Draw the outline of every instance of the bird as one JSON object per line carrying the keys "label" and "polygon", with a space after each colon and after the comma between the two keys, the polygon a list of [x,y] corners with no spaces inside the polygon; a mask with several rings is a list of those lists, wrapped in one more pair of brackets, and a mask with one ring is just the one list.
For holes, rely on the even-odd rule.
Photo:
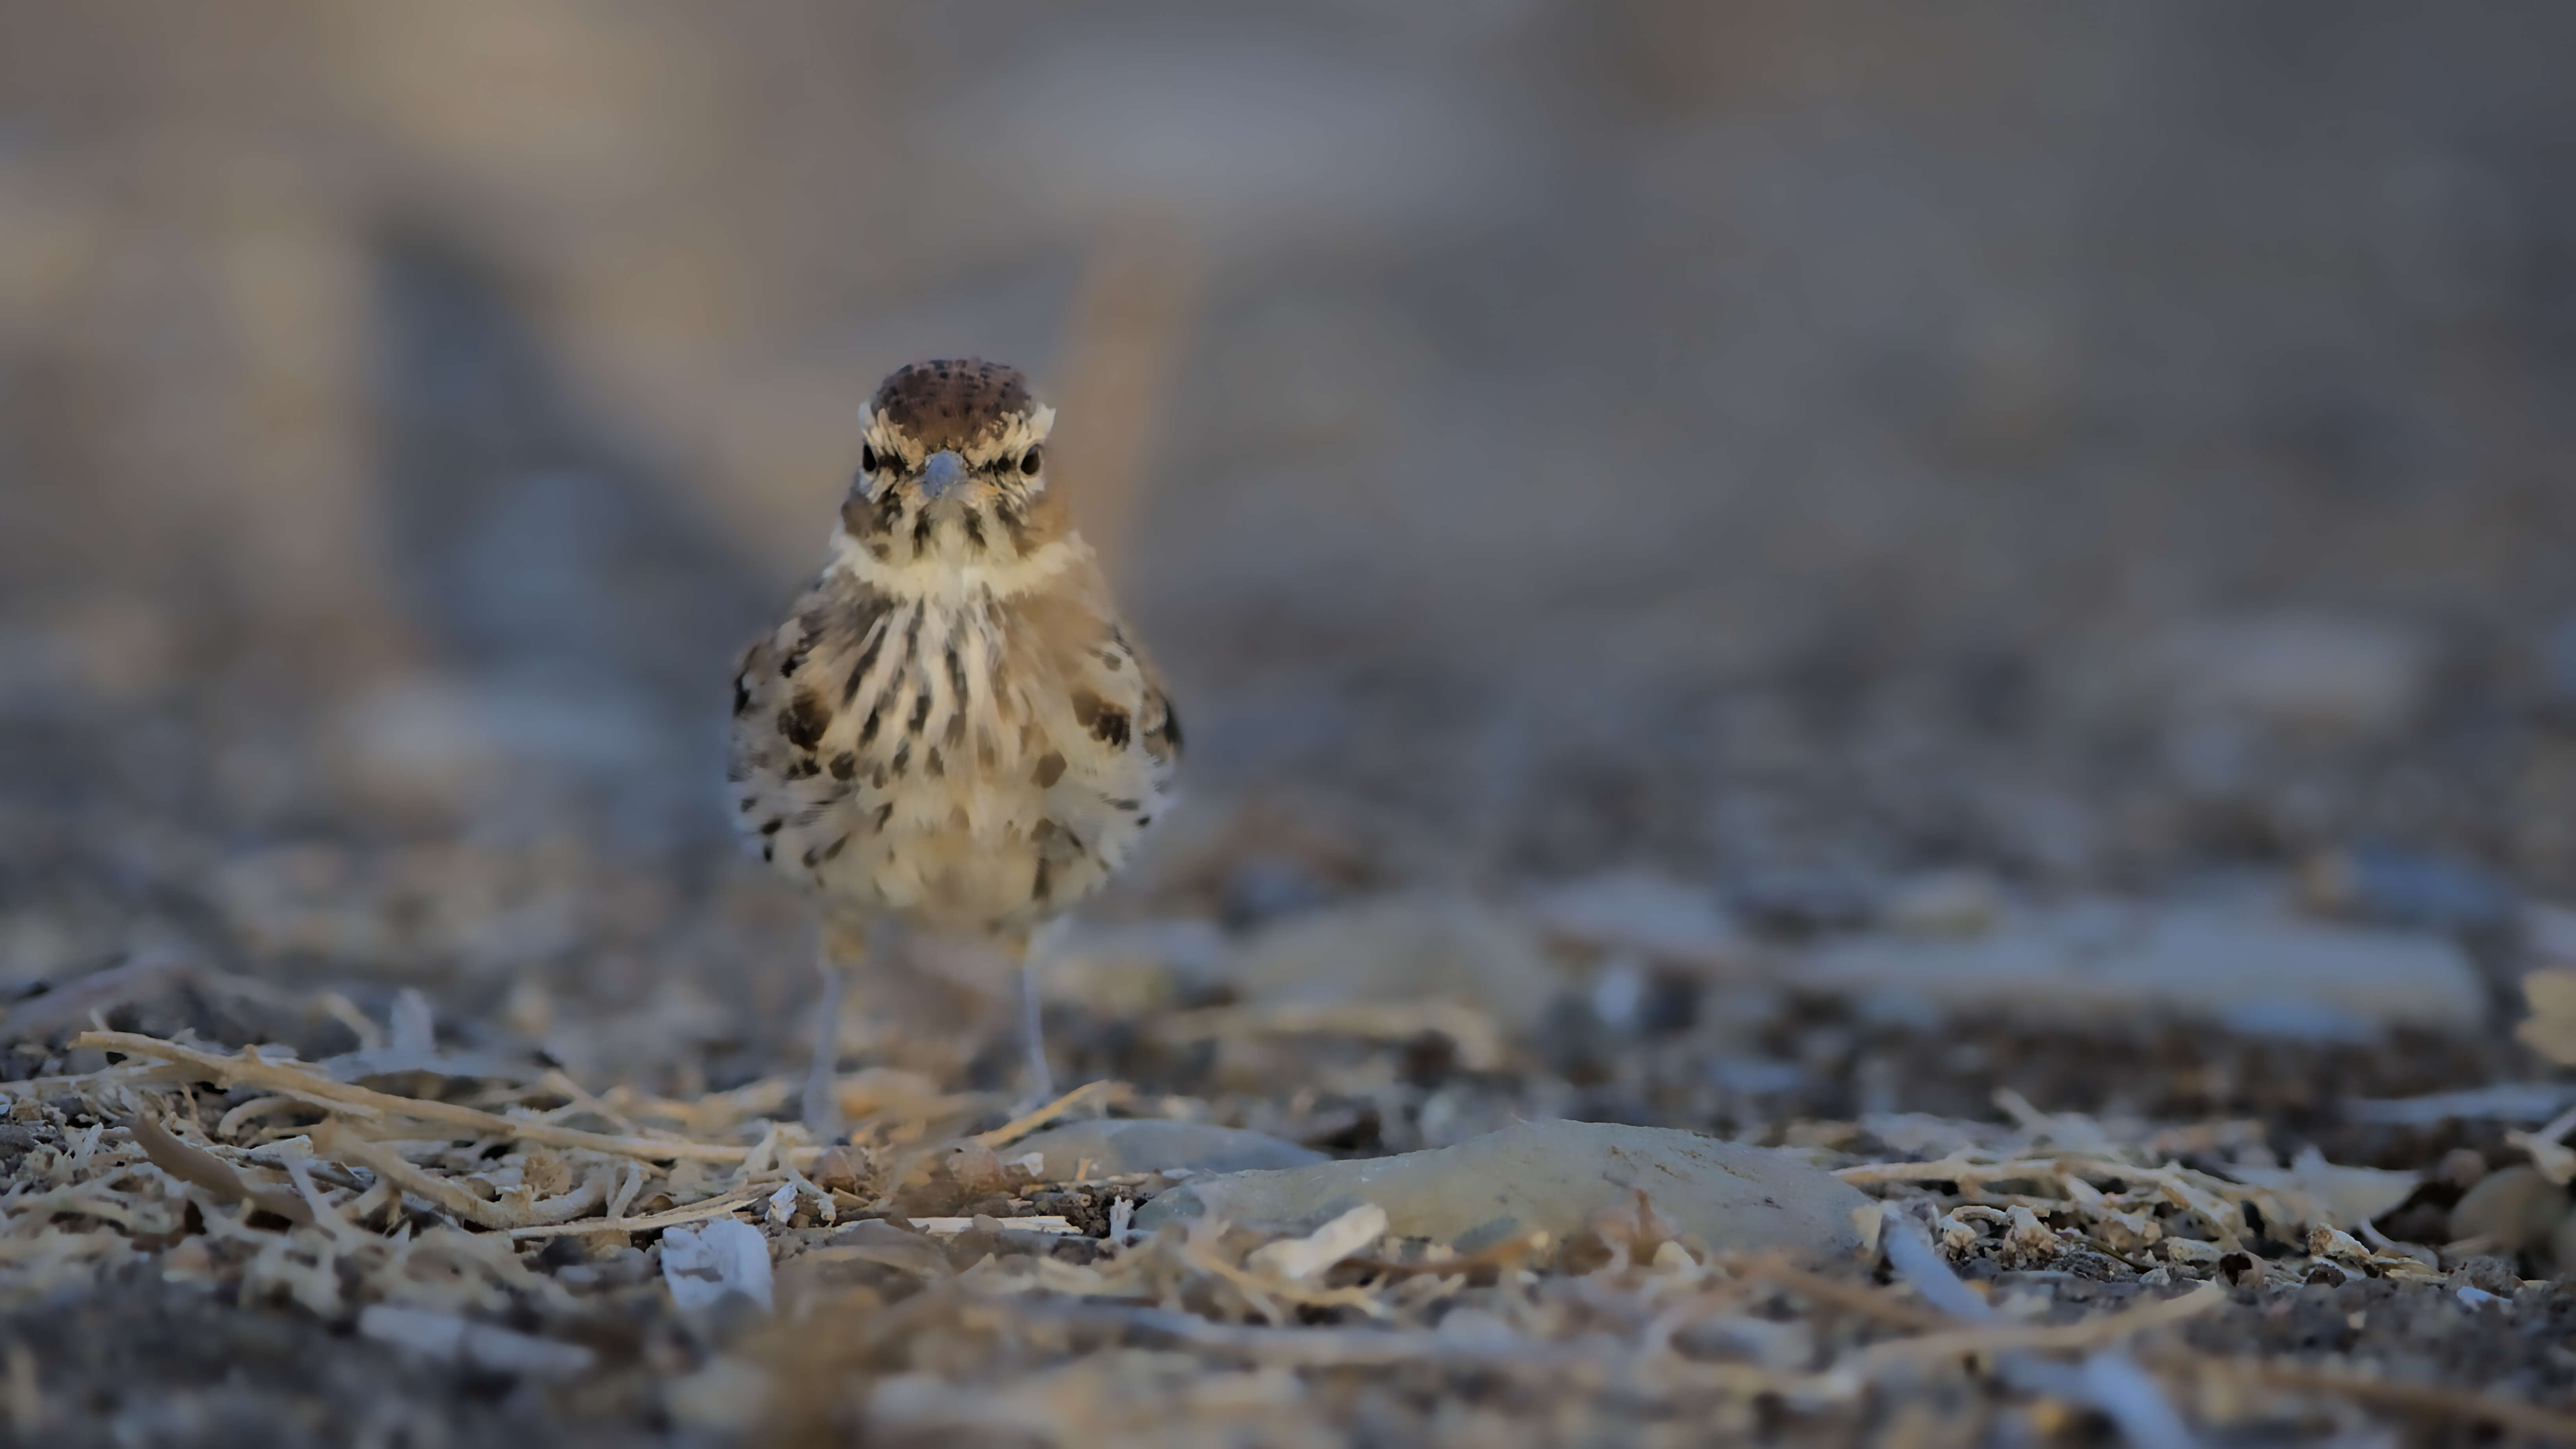
{"label": "bird", "polygon": [[1018,369],[977,359],[914,362],[891,373],[861,408],[858,468],[842,500],[822,568],[773,630],[749,643],[734,670],[728,776],[745,840],[820,906],[821,1029],[804,1088],[802,1115],[823,1141],[837,1137],[837,1020],[844,986],[886,926],[990,942],[1021,966],[1023,1046],[1033,1095],[1053,1091],[1040,1027],[1031,938],[1111,881],[1174,802],[1183,731],[1162,679],[1117,607],[1096,555],[1074,527],[1050,479],[1048,439],[1055,419]]}

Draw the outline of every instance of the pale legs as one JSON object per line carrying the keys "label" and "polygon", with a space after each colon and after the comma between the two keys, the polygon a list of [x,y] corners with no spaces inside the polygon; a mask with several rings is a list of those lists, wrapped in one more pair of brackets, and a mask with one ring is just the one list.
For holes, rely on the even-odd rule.
{"label": "pale legs", "polygon": [[818,1009],[817,1035],[802,1096],[801,1119],[816,1142],[836,1142],[845,1126],[839,1107],[837,1076],[840,1017],[848,976],[863,965],[869,954],[869,933],[826,920],[821,930],[818,958],[822,989]]}
{"label": "pale legs", "polygon": [[1031,1104],[1042,1104],[1055,1096],[1054,1080],[1044,1046],[1040,981],[1041,966],[1054,955],[1062,936],[1062,921],[1049,921],[1029,933],[1004,940],[1003,946],[1019,965],[1022,1007],[1021,1032],[1028,1079],[1027,1092]]}
{"label": "pale legs", "polygon": [[[848,978],[870,958],[877,931],[827,924],[823,928],[818,962],[821,985],[816,1039],[802,1096],[801,1119],[816,1142],[835,1142],[846,1126],[838,1109],[837,1072],[840,1015]],[[1014,933],[995,943],[1018,970],[1021,997],[1020,1032],[1027,1078],[1026,1093],[1031,1104],[1043,1103],[1054,1096],[1054,1082],[1044,1045],[1039,971],[1058,935],[1052,923],[1032,933]]]}

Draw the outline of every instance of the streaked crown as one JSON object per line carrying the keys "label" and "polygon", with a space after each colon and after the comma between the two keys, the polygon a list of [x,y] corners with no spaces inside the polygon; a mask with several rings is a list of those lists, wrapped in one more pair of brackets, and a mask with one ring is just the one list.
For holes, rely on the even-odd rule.
{"label": "streaked crown", "polygon": [[1005,365],[970,359],[925,361],[904,366],[884,380],[867,409],[874,418],[926,453],[949,450],[971,455],[1032,418],[1040,409],[1022,373]]}

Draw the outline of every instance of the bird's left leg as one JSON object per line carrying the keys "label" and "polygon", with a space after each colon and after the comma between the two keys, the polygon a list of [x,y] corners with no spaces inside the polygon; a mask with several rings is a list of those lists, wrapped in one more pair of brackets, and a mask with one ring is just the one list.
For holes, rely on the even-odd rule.
{"label": "bird's left leg", "polygon": [[1032,932],[1016,932],[1004,938],[1001,946],[1019,967],[1021,994],[1021,1034],[1028,1078],[1026,1094],[1033,1102],[1042,1103],[1054,1097],[1053,1075],[1045,1052],[1039,973],[1058,935],[1052,922]]}
{"label": "bird's left leg", "polygon": [[818,964],[822,981],[818,1012],[817,1036],[801,1100],[803,1122],[818,1143],[836,1142],[844,1127],[839,1107],[837,1069],[841,1008],[849,974],[862,966],[869,952],[869,928],[829,918],[822,923]]}

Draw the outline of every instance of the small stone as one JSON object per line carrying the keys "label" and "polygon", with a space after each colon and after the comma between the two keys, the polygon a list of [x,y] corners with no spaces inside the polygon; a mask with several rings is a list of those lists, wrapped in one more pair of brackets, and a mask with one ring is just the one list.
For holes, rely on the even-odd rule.
{"label": "small stone", "polygon": [[2516,1264],[2509,1255],[2483,1254],[2463,1259],[2454,1268],[2447,1279],[2457,1287],[2466,1287],[2498,1297],[2510,1299],[2520,1291],[2521,1283]]}
{"label": "small stone", "polygon": [[1002,1191],[1008,1186],[1008,1177],[1000,1157],[990,1148],[975,1142],[960,1143],[943,1163],[943,1170],[960,1194],[970,1198],[983,1196]]}
{"label": "small stone", "polygon": [[1139,1231],[1207,1215],[1270,1235],[1306,1234],[1365,1202],[1385,1209],[1391,1239],[1430,1239],[1466,1252],[1541,1230],[1560,1244],[1585,1234],[1603,1212],[1635,1211],[1639,1192],[1672,1233],[1719,1251],[1785,1251],[1816,1261],[1857,1252],[1852,1213],[1868,1201],[1861,1193],[1791,1154],[1720,1141],[1677,1130],[1544,1119],[1517,1125],[1449,1147],[1369,1160],[1336,1162],[1282,1171],[1245,1172],[1189,1183],[1155,1198],[1135,1219]]}
{"label": "small stone", "polygon": [[1147,1118],[1082,1122],[1040,1132],[1006,1149],[1014,1161],[1034,1152],[1043,1158],[1035,1176],[1046,1182],[1067,1182],[1090,1178],[1179,1169],[1210,1173],[1299,1167],[1328,1160],[1323,1153],[1266,1134],[1206,1124]]}
{"label": "small stone", "polygon": [[906,1217],[955,1215],[966,1205],[1007,1191],[1011,1185],[1009,1171],[998,1154],[977,1142],[961,1142],[925,1172],[919,1169],[896,1192],[893,1208]]}
{"label": "small stone", "polygon": [[819,1156],[808,1175],[816,1185],[828,1191],[837,1190],[859,1194],[875,1176],[876,1166],[865,1148],[854,1145],[839,1145],[828,1149]]}
{"label": "small stone", "polygon": [[633,1250],[631,1233],[621,1230],[602,1230],[578,1235],[574,1240],[585,1261],[598,1263],[621,1259]]}
{"label": "small stone", "polygon": [[2484,1237],[2498,1253],[2518,1252],[2545,1242],[2569,1214],[2568,1192],[2528,1165],[2516,1165],[2492,1172],[2471,1188],[2452,1209],[2449,1231],[2454,1241]]}

